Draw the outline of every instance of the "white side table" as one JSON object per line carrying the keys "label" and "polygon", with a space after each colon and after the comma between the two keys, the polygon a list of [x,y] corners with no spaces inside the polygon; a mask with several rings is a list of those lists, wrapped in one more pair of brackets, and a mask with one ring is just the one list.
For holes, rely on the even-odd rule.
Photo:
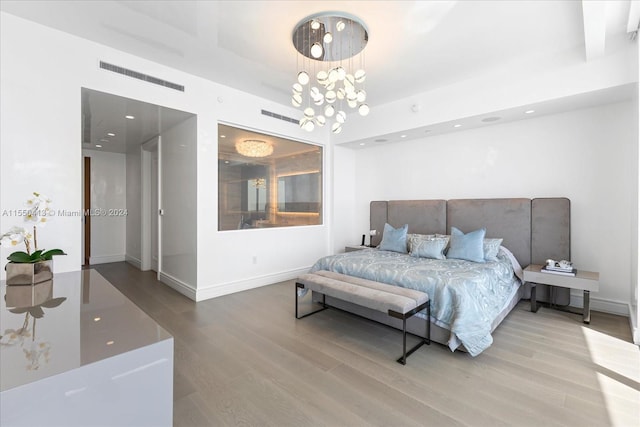
{"label": "white side table", "polygon": [[583,322],[587,324],[590,323],[590,291],[599,291],[599,273],[582,270],[578,270],[575,276],[572,276],[541,272],[543,265],[528,265],[524,270],[524,278],[525,282],[530,282],[532,286],[531,295],[531,312],[537,312],[536,301],[536,290],[535,285],[537,283],[574,289],[579,289],[583,290]]}
{"label": "white side table", "polygon": [[371,247],[364,245],[348,245],[350,246],[345,246],[345,252],[349,252],[363,250]]}

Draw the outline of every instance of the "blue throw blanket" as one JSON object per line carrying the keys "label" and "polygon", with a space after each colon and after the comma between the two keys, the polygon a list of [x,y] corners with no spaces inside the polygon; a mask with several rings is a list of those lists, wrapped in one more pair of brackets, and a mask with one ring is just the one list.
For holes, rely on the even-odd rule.
{"label": "blue throw blanket", "polygon": [[453,259],[440,260],[412,257],[406,254],[372,249],[366,249],[321,258],[314,265],[310,271],[326,270],[427,292],[430,297],[432,320],[436,324],[449,330],[455,335],[449,343],[453,351],[456,347],[455,336],[461,342],[472,356],[476,356],[492,344],[491,327],[494,320],[521,285],[520,281],[515,277],[511,259],[501,250],[498,255],[498,261],[482,263]]}

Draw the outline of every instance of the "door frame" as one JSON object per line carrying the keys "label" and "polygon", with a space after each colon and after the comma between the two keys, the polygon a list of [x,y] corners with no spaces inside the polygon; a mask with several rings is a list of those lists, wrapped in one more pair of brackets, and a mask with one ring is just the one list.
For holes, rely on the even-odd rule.
{"label": "door frame", "polygon": [[152,213],[152,169],[151,165],[154,152],[157,152],[158,159],[157,174],[156,180],[157,184],[156,192],[157,190],[158,210],[161,205],[161,163],[160,159],[161,153],[161,136],[157,136],[146,142],[141,145],[141,183],[142,189],[141,196],[141,270],[144,271],[152,270],[153,264],[152,256],[153,252],[152,243],[152,226],[151,215],[157,215],[157,241],[158,263],[156,272],[160,275],[161,267],[161,217],[158,211]]}
{"label": "door frame", "polygon": [[83,156],[83,210],[82,214],[83,222],[83,254],[82,265],[86,266],[90,266],[91,248],[91,218],[90,214],[91,208],[91,156]]}

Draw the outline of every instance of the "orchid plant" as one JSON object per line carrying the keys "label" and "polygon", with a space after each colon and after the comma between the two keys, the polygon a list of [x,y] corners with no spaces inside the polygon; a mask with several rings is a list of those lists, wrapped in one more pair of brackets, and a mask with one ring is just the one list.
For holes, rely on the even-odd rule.
{"label": "orchid plant", "polygon": [[46,251],[38,248],[37,239],[37,228],[45,226],[50,218],[54,213],[51,199],[37,192],[33,192],[32,197],[27,200],[26,205],[26,209],[20,212],[24,215],[25,222],[33,224],[32,233],[27,228],[14,226],[7,232],[0,237],[0,245],[15,247],[23,242],[27,251],[15,251],[6,258],[13,263],[33,263],[50,260],[56,255],[67,255],[60,249],[52,249]]}

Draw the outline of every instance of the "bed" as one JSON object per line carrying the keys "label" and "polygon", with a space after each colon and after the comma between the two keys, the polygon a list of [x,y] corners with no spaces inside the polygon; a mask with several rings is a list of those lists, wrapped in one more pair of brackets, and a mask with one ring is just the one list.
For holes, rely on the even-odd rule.
{"label": "bed", "polygon": [[[449,235],[452,226],[466,233],[485,227],[487,239],[502,239],[500,250],[487,262],[475,262],[458,259],[438,260],[372,248],[325,257],[317,261],[310,271],[327,270],[427,292],[432,300],[431,333],[432,340],[448,346],[452,350],[460,349],[476,356],[491,345],[493,331],[522,298],[530,298],[530,289],[522,282],[521,269],[532,263],[543,263],[547,258],[570,259],[570,201],[565,198],[466,199],[444,200],[377,201],[370,203],[370,228],[379,232],[372,239],[373,247],[380,244],[385,223],[397,228],[407,224],[409,235]],[[395,327],[400,328],[399,322],[377,312],[336,299],[327,299],[328,304]],[[407,326],[412,333],[424,336],[426,327],[422,319],[412,319]],[[554,293],[554,304],[568,304],[568,289]],[[538,287],[541,300],[548,300],[548,290]]]}

